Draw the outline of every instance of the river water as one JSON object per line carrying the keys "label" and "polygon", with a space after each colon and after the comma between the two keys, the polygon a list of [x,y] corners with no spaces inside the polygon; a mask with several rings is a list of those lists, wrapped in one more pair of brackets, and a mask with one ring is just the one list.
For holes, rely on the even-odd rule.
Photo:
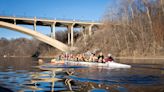
{"label": "river water", "polygon": [[[124,60],[117,60],[117,62],[125,62],[133,66],[129,69],[116,69],[98,68],[94,67],[90,68],[79,66],[69,66],[65,65],[65,67],[61,68],[45,69],[45,70],[38,68],[38,64],[35,58],[0,58],[0,92],[52,92],[56,91],[65,92],[73,92],[71,91],[78,92],[164,92],[164,65],[162,64],[154,63],[155,62],[164,62],[164,60]],[[44,61],[49,61],[49,58]],[[150,62],[153,62],[151,65]],[[136,62],[141,62],[139,63]]]}

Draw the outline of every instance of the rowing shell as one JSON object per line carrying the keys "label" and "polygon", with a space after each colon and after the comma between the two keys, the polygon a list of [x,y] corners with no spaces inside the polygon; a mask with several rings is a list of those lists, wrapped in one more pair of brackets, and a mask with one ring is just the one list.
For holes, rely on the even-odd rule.
{"label": "rowing shell", "polygon": [[84,62],[80,61],[80,62],[78,61],[74,62],[76,61],[65,61],[66,64],[70,64],[73,65],[71,64],[75,65],[79,65],[91,67],[97,66],[98,67],[102,67],[115,68],[131,68],[131,65],[123,64],[115,62],[111,61],[113,62],[100,63],[92,62]]}

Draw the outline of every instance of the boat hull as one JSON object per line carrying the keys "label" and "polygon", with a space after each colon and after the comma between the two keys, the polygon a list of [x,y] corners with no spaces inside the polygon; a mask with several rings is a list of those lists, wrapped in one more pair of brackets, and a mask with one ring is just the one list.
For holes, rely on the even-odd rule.
{"label": "boat hull", "polygon": [[123,64],[115,62],[99,63],[93,62],[83,62],[79,61],[81,62],[69,61],[65,61],[65,63],[73,65],[79,65],[91,67],[97,66],[95,67],[101,67],[114,68],[131,68],[131,65]]}

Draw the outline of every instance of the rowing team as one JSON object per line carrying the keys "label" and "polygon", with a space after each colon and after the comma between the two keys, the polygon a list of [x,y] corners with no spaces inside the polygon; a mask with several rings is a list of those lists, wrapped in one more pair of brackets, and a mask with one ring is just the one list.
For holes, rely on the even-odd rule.
{"label": "rowing team", "polygon": [[82,61],[93,62],[97,62],[102,63],[109,62],[113,61],[113,56],[112,58],[111,54],[108,54],[106,58],[104,58],[104,56],[101,51],[97,57],[94,53],[91,54],[89,58],[88,58],[83,54],[79,54],[75,56],[71,54],[70,55],[66,54],[68,55],[64,55],[64,57],[60,55],[59,55],[58,59],[53,59],[52,58],[51,63],[59,63],[63,64],[64,62],[64,60],[75,61]]}

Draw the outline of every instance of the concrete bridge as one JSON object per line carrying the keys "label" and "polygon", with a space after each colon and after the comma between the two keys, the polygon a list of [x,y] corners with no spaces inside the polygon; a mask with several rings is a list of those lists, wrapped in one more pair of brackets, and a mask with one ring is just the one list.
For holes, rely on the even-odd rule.
{"label": "concrete bridge", "polygon": [[[0,27],[1,27],[17,31],[31,36],[52,46],[62,51],[66,52],[71,50],[71,47],[73,47],[74,41],[74,33],[73,35],[74,30],[72,29],[77,28],[82,28],[85,35],[87,35],[91,36],[93,32],[93,27],[100,27],[102,24],[103,23],[93,22],[78,21],[72,20],[64,20],[48,19],[42,18],[44,19],[34,17],[34,18],[16,17],[4,16],[0,16]],[[67,31],[68,35],[68,45],[65,44],[55,39],[56,38],[55,33],[55,27],[65,27],[69,30]],[[37,31],[36,27],[37,25],[42,26],[49,26],[51,29],[51,37],[45,35],[38,32]],[[33,30],[24,27],[18,26],[21,25],[33,25]],[[17,25],[18,23],[19,25]]]}

